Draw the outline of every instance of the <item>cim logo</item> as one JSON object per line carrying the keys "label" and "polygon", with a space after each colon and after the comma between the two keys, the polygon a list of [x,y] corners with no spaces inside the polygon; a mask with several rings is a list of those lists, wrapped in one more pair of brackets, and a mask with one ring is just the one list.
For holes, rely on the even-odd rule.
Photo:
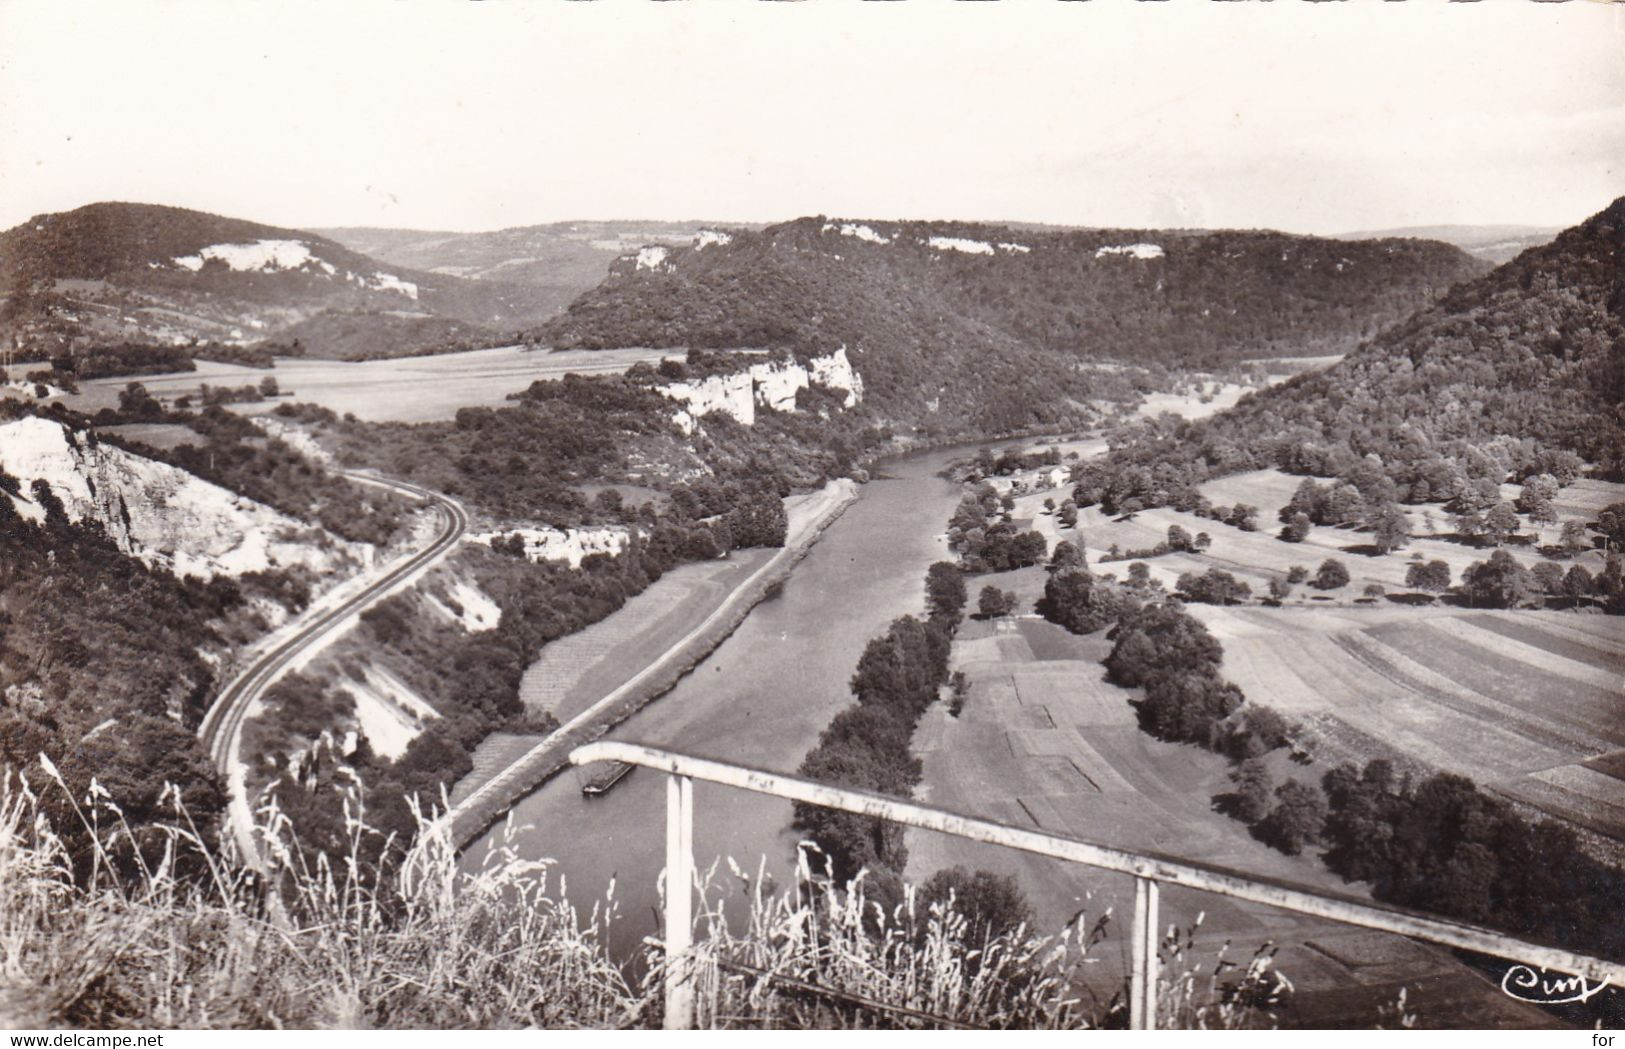
{"label": "cim logo", "polygon": [[1501,989],[1509,996],[1522,1001],[1546,1005],[1586,1002],[1609,985],[1606,978],[1593,984],[1582,976],[1570,976],[1559,974],[1550,974],[1543,968],[1539,971],[1522,964],[1510,967],[1501,981]]}

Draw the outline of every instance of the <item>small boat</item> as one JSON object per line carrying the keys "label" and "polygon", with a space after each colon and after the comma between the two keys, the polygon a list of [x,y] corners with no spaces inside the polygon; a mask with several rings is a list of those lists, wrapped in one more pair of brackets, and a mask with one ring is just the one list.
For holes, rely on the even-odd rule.
{"label": "small boat", "polygon": [[582,786],[582,792],[584,796],[594,797],[603,795],[630,773],[634,767],[631,763],[617,760],[613,760],[603,764],[602,768],[591,776]]}

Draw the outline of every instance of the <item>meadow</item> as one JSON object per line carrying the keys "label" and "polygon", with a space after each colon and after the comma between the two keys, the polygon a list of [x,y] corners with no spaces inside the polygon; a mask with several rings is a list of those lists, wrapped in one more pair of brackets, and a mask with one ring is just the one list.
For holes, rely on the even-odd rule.
{"label": "meadow", "polygon": [[341,415],[348,413],[369,422],[423,422],[451,420],[462,407],[500,407],[509,395],[525,390],[533,381],[558,379],[569,373],[586,375],[619,374],[641,361],[657,362],[674,351],[632,348],[601,351],[550,351],[511,346],[439,355],[356,362],[278,358],[272,371],[199,359],[194,372],[89,380],[81,383],[81,392],[61,398],[68,407],[90,413],[117,406],[118,393],[131,381],[140,381],[152,394],[168,401],[183,395],[197,396],[201,385],[232,387],[257,384],[268,375],[276,380],[283,396],[240,406],[236,409],[252,414],[267,412],[284,401],[318,404]]}

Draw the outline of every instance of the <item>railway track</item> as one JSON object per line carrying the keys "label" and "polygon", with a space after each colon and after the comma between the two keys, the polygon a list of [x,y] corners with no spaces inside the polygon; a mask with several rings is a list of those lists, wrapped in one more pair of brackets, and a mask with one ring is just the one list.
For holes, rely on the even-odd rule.
{"label": "railway track", "polygon": [[434,504],[442,523],[440,534],[429,546],[394,565],[386,573],[343,602],[315,614],[291,636],[259,656],[236,676],[221,692],[199,725],[199,736],[226,783],[229,795],[228,822],[245,860],[257,869],[261,866],[251,813],[242,778],[233,774],[244,723],[256,700],[311,646],[342,627],[347,620],[385,598],[451,551],[463,537],[470,523],[466,510],[455,500],[416,485],[359,472],[345,472],[352,481],[393,489]]}

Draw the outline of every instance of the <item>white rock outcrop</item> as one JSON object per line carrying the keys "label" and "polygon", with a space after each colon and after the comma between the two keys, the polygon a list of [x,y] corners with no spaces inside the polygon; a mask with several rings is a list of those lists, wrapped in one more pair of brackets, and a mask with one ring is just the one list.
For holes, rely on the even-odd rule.
{"label": "white rock outcrop", "polygon": [[925,243],[934,250],[943,251],[952,251],[969,254],[993,255],[995,251],[994,247],[987,242],[961,238],[935,236],[926,239]]}
{"label": "white rock outcrop", "polygon": [[175,467],[143,458],[46,419],[31,417],[0,425],[0,469],[21,482],[22,498],[0,492],[26,520],[42,522],[46,512],[30,495],[35,480],[43,480],[61,502],[71,522],[95,521],[124,553],[177,574],[207,579],[299,565],[324,574],[371,562],[375,550],[370,545],[346,542]]}
{"label": "white rock outcrop", "polygon": [[797,410],[797,393],[813,384],[845,394],[844,407],[851,408],[861,401],[863,389],[861,376],[853,369],[844,345],[830,354],[813,358],[804,365],[792,359],[771,360],[753,364],[745,371],[708,377],[704,379],[669,383],[659,387],[660,393],[682,405],[672,418],[684,434],[692,434],[700,418],[713,412],[720,412],[747,426],[754,425],[757,407],[786,413]]}
{"label": "white rock outcrop", "polygon": [[1164,250],[1160,245],[1145,243],[1137,243],[1128,245],[1108,246],[1098,248],[1095,254],[1096,259],[1114,255],[1125,256],[1143,260],[1162,258],[1165,254]]}
{"label": "white rock outcrop", "polygon": [[877,232],[868,225],[856,223],[825,223],[822,227],[822,231],[827,233],[834,232],[840,235],[877,244],[887,244],[891,243],[891,238]]}
{"label": "white rock outcrop", "polygon": [[533,561],[565,561],[572,567],[578,567],[586,556],[597,553],[617,555],[631,542],[628,529],[615,527],[581,529],[517,528],[471,536],[470,541],[488,545],[495,539],[505,539],[517,533],[523,541],[527,558]]}

